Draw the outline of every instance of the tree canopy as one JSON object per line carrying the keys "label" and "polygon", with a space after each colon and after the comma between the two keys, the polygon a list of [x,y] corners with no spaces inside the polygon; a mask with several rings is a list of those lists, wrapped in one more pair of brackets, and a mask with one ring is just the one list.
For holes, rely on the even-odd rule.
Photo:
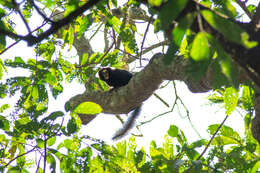
{"label": "tree canopy", "polygon": [[[1,100],[0,109],[0,172],[7,172],[201,172],[258,172],[260,168],[260,53],[260,2],[257,7],[252,1],[228,0],[203,0],[199,2],[195,0],[132,0],[125,1],[109,0],[22,0],[6,0],[0,2],[0,96]],[[110,145],[100,139],[96,139],[88,134],[83,135],[78,133],[83,124],[88,124],[101,113],[117,114],[127,114],[145,101],[159,88],[163,88],[162,83],[167,80],[174,85],[176,80],[184,82],[192,93],[214,92],[208,97],[210,104],[224,104],[226,116],[222,123],[209,125],[207,132],[211,135],[211,139],[200,139],[190,143],[182,130],[174,124],[170,126],[162,146],[151,140],[149,151],[137,145],[134,137],[119,142],[114,145]],[[112,90],[96,76],[100,68],[108,66],[127,70],[134,65],[135,72],[128,85]],[[70,96],[64,105],[64,110],[49,110],[53,99],[57,100],[69,83],[78,82],[86,87],[84,93]],[[243,136],[224,123],[235,109],[241,110],[244,122],[241,126],[245,128]],[[34,57],[15,55],[11,57],[6,56],[8,52],[17,51],[19,46],[24,43],[30,48]],[[151,45],[147,44],[148,37],[157,38]],[[168,105],[159,95],[155,95],[163,104]],[[100,50],[93,49],[94,45],[98,45]],[[247,22],[242,21],[245,16],[248,18]],[[176,100],[182,101],[176,94]]]}

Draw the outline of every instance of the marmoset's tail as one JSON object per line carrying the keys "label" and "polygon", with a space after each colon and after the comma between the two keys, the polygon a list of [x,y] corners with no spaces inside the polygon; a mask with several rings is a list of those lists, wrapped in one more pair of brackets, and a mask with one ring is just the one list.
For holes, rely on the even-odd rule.
{"label": "marmoset's tail", "polygon": [[112,139],[115,140],[117,140],[121,138],[134,126],[135,122],[136,118],[137,119],[141,112],[141,109],[142,105],[141,105],[135,109],[131,114],[130,116],[124,124],[123,127],[116,132]]}

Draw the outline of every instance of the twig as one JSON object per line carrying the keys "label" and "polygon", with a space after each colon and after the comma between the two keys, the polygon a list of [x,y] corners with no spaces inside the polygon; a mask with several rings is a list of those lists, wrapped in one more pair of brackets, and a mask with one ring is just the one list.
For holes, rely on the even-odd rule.
{"label": "twig", "polygon": [[47,157],[47,140],[45,134],[44,135],[44,139],[45,137],[44,144],[44,161],[43,172],[45,173],[46,171],[46,165],[47,159],[46,161]]}
{"label": "twig", "polygon": [[165,40],[165,41],[160,42],[151,46],[147,48],[146,47],[144,51],[143,49],[142,55],[143,55],[151,51],[151,50],[161,46],[169,45],[170,43],[170,41],[169,40]]}
{"label": "twig", "polygon": [[158,94],[154,93],[153,95],[157,98],[165,105],[168,107],[170,107],[168,103],[161,98]]}
{"label": "twig", "polygon": [[17,41],[13,43],[7,47],[2,51],[0,52],[0,56],[1,55],[9,49],[14,46],[22,40],[17,40]]}
{"label": "twig", "polygon": [[[22,40],[23,39],[18,39],[17,41],[10,45],[1,52],[0,51],[0,55],[1,55],[9,49],[14,46]],[[42,25],[41,25],[37,28],[32,31],[33,32],[37,31],[39,28],[43,27],[46,23],[47,22],[43,22]],[[0,31],[0,36],[2,33],[1,32],[1,28]]]}
{"label": "twig", "polygon": [[143,48],[147,33],[148,33],[149,27],[151,22],[153,18],[153,15],[151,16],[146,28],[143,38],[141,46],[140,59],[140,67],[142,67],[142,56]]}
{"label": "twig", "polygon": [[31,33],[32,33],[30,28],[26,20],[21,12],[19,8],[19,6],[15,0],[12,0],[13,6],[14,4],[15,9],[18,13],[20,16],[28,31],[29,36]]}
{"label": "twig", "polygon": [[96,30],[91,36],[89,39],[90,42],[91,40],[97,33],[100,29],[103,24],[104,23],[101,23]]}
{"label": "twig", "polygon": [[197,14],[198,18],[197,17],[198,22],[198,25],[201,32],[205,31],[204,30],[203,27],[203,24],[200,12],[200,8],[199,4],[196,4],[196,8],[198,12],[198,16]]}
{"label": "twig", "polygon": [[40,165],[40,162],[42,157],[40,157],[38,162],[37,167],[35,173],[37,173],[39,169]]}
{"label": "twig", "polygon": [[253,19],[253,17],[249,10],[247,8],[245,4],[246,3],[244,3],[240,0],[236,0],[237,3],[244,11],[251,20]]}
{"label": "twig", "polygon": [[195,160],[200,160],[200,159],[205,153],[209,147],[215,137],[221,128],[224,124],[228,117],[228,115],[226,115],[226,116],[215,132],[213,135],[205,148],[198,158]]}
{"label": "twig", "polygon": [[8,162],[5,166],[6,167],[12,163],[10,162],[12,162],[18,158],[23,156],[33,151],[35,151],[33,150],[37,147],[35,145],[32,149],[22,154],[17,156]]}
{"label": "twig", "polygon": [[64,18],[56,22],[53,22],[50,28],[44,32],[40,34],[36,37],[36,36],[31,35],[31,33],[25,36],[18,35],[12,32],[7,31],[4,29],[0,29],[0,35],[6,35],[12,38],[19,39],[23,39],[21,40],[27,41],[28,45],[31,46],[35,44],[40,42],[48,37],[52,34],[56,32],[62,27],[67,25],[77,17],[84,13],[85,11],[89,9],[100,1],[101,0],[89,0],[89,1],[72,12],[67,16]]}
{"label": "twig", "polygon": [[41,11],[38,6],[34,3],[34,0],[30,0],[30,2],[33,6],[37,12],[44,20],[48,22],[53,23],[53,21],[45,16]]}

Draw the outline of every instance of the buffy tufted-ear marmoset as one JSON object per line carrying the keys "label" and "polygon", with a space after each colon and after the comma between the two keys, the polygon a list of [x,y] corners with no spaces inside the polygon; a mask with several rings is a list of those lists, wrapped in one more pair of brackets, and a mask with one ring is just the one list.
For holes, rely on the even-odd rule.
{"label": "buffy tufted-ear marmoset", "polygon": [[[110,86],[114,88],[118,88],[128,84],[133,75],[129,71],[117,69],[112,69],[108,67],[109,68],[102,68],[98,73],[100,79],[104,81]],[[112,138],[113,140],[122,138],[132,127],[135,121],[140,114],[141,110],[141,104],[140,106],[136,108],[124,124],[122,128],[118,131],[116,133]]]}

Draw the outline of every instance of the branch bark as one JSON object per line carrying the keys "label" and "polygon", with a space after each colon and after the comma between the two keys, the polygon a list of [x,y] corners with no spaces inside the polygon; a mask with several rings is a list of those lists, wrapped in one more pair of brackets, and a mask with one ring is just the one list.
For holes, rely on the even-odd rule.
{"label": "branch bark", "polygon": [[[188,61],[181,56],[175,58],[175,59],[171,64],[167,65],[163,62],[163,54],[157,52],[152,58],[147,66],[140,72],[135,74],[130,81],[128,85],[115,90],[104,92],[91,92],[86,91],[82,94],[77,95],[73,97],[69,100],[70,104],[73,108],[79,104],[88,101],[94,102],[100,105],[103,109],[103,113],[120,114],[127,113],[139,106],[143,102],[148,99],[164,80],[181,80],[185,82],[191,91],[196,93],[201,92],[206,92],[212,89],[210,84],[211,78],[210,71],[207,76],[201,80],[197,82],[192,79],[192,78],[185,75],[185,71]],[[83,124],[86,124],[95,117],[89,118],[91,119],[86,120],[86,115],[78,115],[83,119]]]}

